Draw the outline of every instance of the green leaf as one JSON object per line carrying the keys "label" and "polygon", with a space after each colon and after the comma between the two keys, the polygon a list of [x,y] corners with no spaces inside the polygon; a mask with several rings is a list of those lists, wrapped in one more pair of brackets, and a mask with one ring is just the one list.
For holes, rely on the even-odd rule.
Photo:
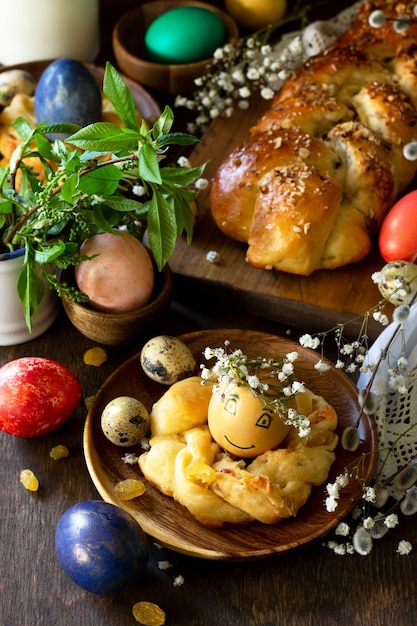
{"label": "green leaf", "polygon": [[32,330],[32,314],[39,311],[39,304],[43,297],[45,290],[45,284],[37,272],[34,257],[34,252],[27,241],[23,266],[19,274],[17,282],[17,292],[19,297],[23,304],[25,319],[28,328],[31,333]]}
{"label": "green leaf", "polygon": [[113,196],[110,198],[106,198],[105,201],[106,205],[110,207],[114,210],[118,212],[131,212],[140,210],[142,207],[142,203],[132,199],[127,198],[123,196]]}
{"label": "green leaf", "polygon": [[68,176],[62,186],[61,191],[61,195],[64,201],[68,203],[68,204],[72,204],[76,192],[78,181],[78,174],[73,174]]}
{"label": "green leaf", "polygon": [[70,135],[76,132],[80,127],[79,125],[71,123],[57,123],[53,124],[47,124],[42,127],[42,133],[46,134],[55,135],[55,134]]}
{"label": "green leaf", "polygon": [[149,204],[149,211],[147,220],[148,226],[148,239],[156,263],[159,271],[161,271],[171,255],[175,247],[177,232],[177,227],[174,212],[170,203],[159,193],[155,191]]}
{"label": "green leaf", "polygon": [[188,201],[187,201],[185,197],[178,195],[175,200],[174,207],[175,205],[175,211],[177,227],[177,237],[181,236],[182,233],[185,232],[187,236],[187,244],[190,245],[191,243],[194,225],[194,216]]}
{"label": "green leaf", "polygon": [[0,198],[0,214],[9,214],[11,213],[13,208],[13,204],[10,199],[2,198]]}
{"label": "green leaf", "polygon": [[143,180],[151,183],[160,184],[162,182],[159,165],[158,155],[152,146],[148,144],[145,144],[141,146],[139,153],[139,177]]}
{"label": "green leaf", "polygon": [[36,263],[43,264],[52,263],[54,260],[65,252],[65,245],[63,241],[58,240],[58,241],[43,247],[34,251],[34,259]]}
{"label": "green leaf", "polygon": [[59,161],[55,155],[52,148],[50,141],[42,134],[36,133],[35,136],[35,140],[36,146],[40,156],[44,159],[51,160],[58,163]]}
{"label": "green leaf", "polygon": [[181,186],[187,186],[191,184],[201,177],[204,172],[206,164],[193,168],[187,168],[169,167],[161,168],[161,176],[163,182]]}
{"label": "green leaf", "polygon": [[19,136],[25,141],[29,141],[33,135],[34,130],[26,119],[20,116],[12,122],[12,126],[14,126]]}
{"label": "green leaf", "polygon": [[189,146],[199,142],[198,138],[192,135],[185,133],[179,132],[162,135],[156,139],[156,144],[159,146],[174,145]]}
{"label": "green leaf", "polygon": [[109,122],[97,122],[84,127],[66,139],[67,142],[82,149],[98,152],[102,154],[107,154],[112,152],[116,152],[122,149],[129,150],[136,150],[138,142],[142,137],[138,131],[124,129],[117,125]]}
{"label": "green leaf", "polygon": [[168,134],[172,126],[174,120],[174,116],[172,111],[170,107],[166,106],[160,117],[156,120],[153,126],[152,132],[154,139],[158,139],[161,136]]}
{"label": "green leaf", "polygon": [[93,207],[93,216],[94,224],[101,230],[108,232],[114,232],[114,228],[118,223],[120,218],[118,214],[114,211],[110,209],[104,204],[98,204]]}
{"label": "green leaf", "polygon": [[103,82],[103,91],[113,106],[118,116],[124,125],[128,128],[139,131],[139,122],[133,97],[131,93],[118,73],[111,63],[107,62]]}
{"label": "green leaf", "polygon": [[123,174],[119,168],[111,164],[105,166],[99,167],[80,177],[78,187],[82,192],[89,195],[110,196],[117,190],[119,182]]}

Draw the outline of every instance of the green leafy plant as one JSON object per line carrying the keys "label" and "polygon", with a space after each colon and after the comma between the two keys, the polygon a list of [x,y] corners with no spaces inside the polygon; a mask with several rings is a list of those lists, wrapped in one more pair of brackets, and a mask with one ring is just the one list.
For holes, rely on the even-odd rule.
{"label": "green leafy plant", "polygon": [[[22,116],[13,123],[22,141],[11,157],[9,166],[0,168],[0,252],[25,249],[23,267],[16,287],[23,303],[27,325],[30,330],[32,314],[37,311],[45,289],[44,276],[51,287],[73,299],[84,300],[83,294],[59,282],[59,271],[84,259],[79,253],[79,246],[87,237],[122,226],[129,231],[140,236],[146,229],[149,245],[158,269],[162,269],[172,254],[177,238],[185,233],[187,241],[191,242],[193,226],[193,212],[190,205],[199,193],[195,184],[203,174],[204,166],[189,168],[164,165],[169,146],[187,147],[198,141],[193,135],[172,131],[174,115],[168,106],[151,128],[146,121],[138,120],[133,96],[113,66],[107,62],[103,83],[103,91],[113,106],[122,124],[97,122],[82,128],[72,124],[40,124],[34,128]],[[26,159],[36,157],[43,165],[44,177],[37,174]],[[51,141],[50,136],[57,132],[68,138]]]}

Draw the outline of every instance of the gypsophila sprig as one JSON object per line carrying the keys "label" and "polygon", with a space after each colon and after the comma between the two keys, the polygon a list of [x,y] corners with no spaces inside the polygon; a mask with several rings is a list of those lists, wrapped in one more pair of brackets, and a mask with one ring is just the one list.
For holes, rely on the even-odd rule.
{"label": "gypsophila sprig", "polygon": [[207,347],[204,352],[204,356],[207,361],[216,360],[210,368],[201,364],[201,376],[204,382],[208,380],[215,383],[213,392],[224,394],[224,389],[231,385],[245,386],[250,388],[254,396],[258,398],[263,407],[275,413],[285,424],[295,427],[298,431],[300,437],[308,437],[311,427],[308,418],[300,414],[292,407],[288,405],[290,399],[305,391],[304,383],[295,379],[294,364],[298,357],[298,353],[294,351],[287,354],[281,359],[262,357],[249,358],[239,348],[227,353],[227,348],[230,344],[227,340],[224,347],[213,348]]}
{"label": "gypsophila sprig", "polygon": [[280,21],[240,39],[234,43],[228,43],[214,52],[213,59],[206,69],[204,74],[195,80],[196,89],[191,97],[176,96],[175,107],[183,107],[194,113],[195,118],[189,127],[190,132],[204,131],[213,120],[219,117],[231,117],[236,108],[243,110],[249,109],[251,96],[258,93],[262,99],[269,100],[273,98],[283,81],[298,64],[302,51],[302,39],[298,36],[278,58],[275,53],[271,44],[283,26],[293,22],[299,22],[302,29],[306,24],[311,6],[296,2],[294,8]]}
{"label": "gypsophila sprig", "polygon": [[[199,139],[183,132],[172,132],[174,117],[171,109],[167,106],[151,128],[145,120],[139,120],[132,95],[116,70],[107,62],[103,83],[103,92],[113,106],[121,124],[97,122],[82,128],[73,124],[40,124],[33,128],[22,116],[12,123],[21,141],[12,155],[8,166],[0,168],[0,217],[1,253],[25,248],[23,267],[17,285],[17,291],[23,303],[27,325],[30,330],[32,313],[37,310],[44,288],[41,274],[59,294],[65,293],[72,299],[83,300],[82,294],[59,283],[58,276],[48,270],[52,266],[61,269],[86,259],[78,253],[82,240],[100,232],[114,232],[114,228],[121,228],[141,237],[146,229],[148,243],[159,271],[165,266],[173,251],[178,237],[186,235],[187,243],[191,242],[194,220],[192,205],[200,190],[206,188],[208,182],[202,177],[206,165],[191,167],[188,160],[174,166],[165,164],[170,146],[192,146]],[[36,173],[31,165],[35,159],[40,163],[42,172]],[[50,137],[57,134],[66,136],[65,142],[59,139],[51,141]]]}
{"label": "gypsophila sprig", "polygon": [[[417,297],[417,270],[414,256],[410,262],[400,261],[391,262],[371,277],[383,296],[374,307],[364,313],[357,340],[346,339],[346,324],[340,324],[330,330],[313,335],[305,334],[298,339],[302,346],[319,351],[323,355],[325,342],[333,335],[337,349],[336,368],[343,369],[353,377],[365,376],[368,381],[365,387],[358,386],[358,403],[360,408],[356,424],[345,429],[340,439],[340,444],[346,452],[354,455],[351,466],[325,487],[324,506],[329,513],[335,513],[344,495],[344,489],[353,482],[359,484],[362,495],[359,503],[342,527],[337,527],[332,537],[324,544],[337,555],[358,554],[365,556],[371,552],[375,542],[400,525],[400,515],[413,515],[417,513],[417,458],[414,453],[409,457],[405,456],[405,439],[417,431],[417,421],[411,411],[402,428],[397,425],[392,439],[380,440],[377,453],[377,467],[370,485],[363,484],[362,468],[368,454],[360,452],[361,437],[360,424],[364,416],[378,415],[380,408],[380,397],[373,389],[374,382],[381,369],[384,373],[384,388],[391,398],[395,398],[399,405],[411,405],[410,394],[413,389],[413,382],[409,383],[410,363],[407,357],[407,344],[406,325]],[[380,349],[371,357],[367,328],[371,316],[384,326],[391,321],[391,327],[385,331],[386,338]],[[408,554],[413,546],[404,540],[398,550],[400,554]],[[381,415],[383,432],[390,427],[388,415]],[[387,472],[391,459],[395,460],[396,471]],[[384,308],[393,303],[394,307],[391,316]]]}

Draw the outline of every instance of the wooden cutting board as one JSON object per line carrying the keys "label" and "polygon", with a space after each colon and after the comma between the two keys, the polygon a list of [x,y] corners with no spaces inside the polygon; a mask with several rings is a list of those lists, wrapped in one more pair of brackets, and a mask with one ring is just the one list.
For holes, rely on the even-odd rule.
{"label": "wooden cutting board", "polygon": [[[229,239],[219,230],[210,213],[208,189],[199,195],[199,216],[195,228],[192,244],[188,246],[184,240],[179,241],[170,262],[175,275],[175,292],[179,300],[205,302],[210,306],[216,306],[297,327],[310,332],[327,330],[338,324],[351,320],[345,330],[347,336],[355,337],[362,324],[362,315],[380,300],[379,290],[371,279],[371,274],[384,266],[375,243],[373,252],[364,261],[334,270],[320,270],[308,277],[292,275],[274,270],[270,271],[253,268],[245,261],[246,245]],[[249,128],[268,107],[268,103],[259,99],[253,101],[248,111],[236,110],[230,119],[217,119],[191,154],[190,161],[194,166],[208,161],[205,176],[210,180],[223,160],[236,145],[249,137]],[[370,319],[368,330],[369,337],[373,339],[382,331],[381,325]],[[214,264],[209,262],[206,257],[208,251],[217,251],[220,261]]]}

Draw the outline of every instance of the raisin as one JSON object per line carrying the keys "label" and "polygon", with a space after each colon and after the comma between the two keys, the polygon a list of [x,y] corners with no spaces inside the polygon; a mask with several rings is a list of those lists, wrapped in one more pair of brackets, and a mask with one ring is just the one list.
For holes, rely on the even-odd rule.
{"label": "raisin", "polygon": [[133,607],[132,612],[135,619],[143,626],[163,626],[165,623],[166,614],[159,606],[150,602],[143,601],[136,603]]}

